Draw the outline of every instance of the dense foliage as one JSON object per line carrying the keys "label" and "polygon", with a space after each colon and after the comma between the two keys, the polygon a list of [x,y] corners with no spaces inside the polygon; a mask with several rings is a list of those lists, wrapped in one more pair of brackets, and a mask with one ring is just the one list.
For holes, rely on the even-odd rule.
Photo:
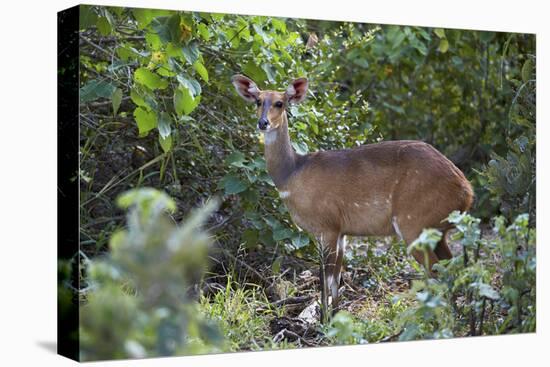
{"label": "dense foliage", "polygon": [[[431,143],[463,170],[474,186],[476,197],[472,215],[455,213],[450,219],[457,224],[458,256],[438,269],[439,278],[413,281],[410,289],[380,296],[377,292],[411,270],[405,252],[393,249],[374,256],[375,242],[367,241],[366,260],[358,243],[346,260],[361,294],[377,295],[379,312],[369,318],[349,307],[316,333],[316,344],[393,340],[392,335],[402,340],[531,331],[535,330],[535,39],[533,35],[246,16],[107,7],[82,6],[80,39],[81,205],[81,252],[91,259],[82,265],[82,280],[97,285],[80,291],[90,313],[83,318],[84,358],[136,356],[284,347],[309,341],[273,331],[272,321],[285,317],[285,306],[274,307],[272,302],[303,293],[295,284],[300,271],[311,267],[315,247],[310,237],[293,225],[266,172],[261,136],[254,130],[253,109],[236,97],[229,79],[235,73],[244,73],[266,89],[283,89],[292,78],[306,75],[311,83],[307,102],[290,108],[290,132],[294,148],[300,153],[324,149],[349,148],[362,144],[391,139],[419,139]],[[162,209],[171,209],[175,220],[215,195],[222,197],[220,206],[207,222],[215,244],[213,269],[204,277],[188,258],[178,257],[173,264],[162,256],[170,236],[182,236],[182,243],[193,243],[202,234],[166,221]],[[121,197],[134,203],[124,237],[118,231],[126,223],[115,199],[124,191],[147,186],[166,191],[175,201],[155,191],[133,191]],[[121,319],[129,333],[112,335],[103,349],[95,350],[100,334],[119,318],[107,308],[126,309]],[[414,245],[432,247],[440,233],[426,231]],[[201,289],[197,305],[184,292],[184,284]],[[166,290],[150,301],[151,282],[164,283]],[[135,242],[153,251],[150,259],[130,252],[139,250]],[[203,269],[205,257],[182,248]],[[209,325],[202,317],[217,322],[210,335],[202,333]],[[109,267],[102,261],[110,237]],[[152,197],[162,202],[150,213]],[[226,336],[223,344],[215,340],[217,331]],[[107,303],[99,300],[105,292],[111,292]],[[354,307],[374,299],[353,300]],[[201,318],[190,310],[199,307]],[[141,226],[150,219],[151,229]],[[363,275],[356,268],[370,269]]]}

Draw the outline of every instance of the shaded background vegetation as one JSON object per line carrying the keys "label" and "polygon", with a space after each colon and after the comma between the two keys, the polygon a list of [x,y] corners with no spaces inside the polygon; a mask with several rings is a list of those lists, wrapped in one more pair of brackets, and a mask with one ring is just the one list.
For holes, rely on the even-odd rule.
{"label": "shaded background vegetation", "polygon": [[[103,319],[109,308],[118,309],[116,302],[102,311],[90,312],[91,322],[83,324],[85,359],[209,352],[215,350],[240,350],[502,333],[534,330],[534,240],[535,191],[535,35],[231,15],[87,6],[81,7],[80,116],[81,256],[87,260],[77,268],[81,275],[80,297],[84,304],[94,305],[94,292],[105,292],[105,283],[124,292],[123,306],[140,315],[141,327],[128,318],[126,327],[135,334],[112,335],[114,350],[94,350],[100,325],[107,327],[118,318]],[[297,322],[281,327],[292,314],[282,301],[290,297],[311,301],[313,296],[303,291],[316,289],[310,273],[315,248],[309,236],[294,227],[266,172],[261,135],[257,134],[252,108],[236,97],[229,78],[238,72],[247,75],[265,89],[283,89],[291,79],[305,75],[311,83],[307,102],[290,108],[290,132],[294,147],[300,153],[324,149],[347,148],[382,140],[417,139],[431,143],[463,170],[475,188],[476,199],[471,216],[454,217],[457,224],[455,259],[440,270],[442,281],[418,280],[409,291],[407,273],[419,271],[406,261],[406,251],[398,246],[383,247],[393,240],[366,240],[355,245],[346,259],[350,288],[356,287],[347,309],[328,325],[297,335]],[[217,195],[221,203],[204,222],[212,243],[210,271],[159,279],[154,261],[132,259],[142,265],[128,270],[126,260],[108,251],[109,239],[116,242],[113,233],[125,227],[145,237],[158,236],[158,217],[150,228],[126,217],[115,200],[124,191],[149,186],[166,192],[174,201],[158,193],[137,194],[122,207],[134,207],[134,217],[149,218],[151,202],[171,211],[170,221],[180,222],[186,213]],[[157,308],[147,296],[151,286],[134,280],[151,277],[168,288],[186,286],[185,296],[172,289]],[[418,245],[431,246],[438,233],[427,233]],[[180,241],[184,245],[195,242],[193,231]],[[171,300],[174,291],[177,299],[190,299],[181,306]],[[161,254],[156,263],[161,268],[169,265]],[[192,267],[193,261],[184,260],[173,266]],[[70,272],[71,267],[61,263],[62,271]],[[366,310],[374,301],[377,311]],[[197,306],[202,312],[188,311]]]}

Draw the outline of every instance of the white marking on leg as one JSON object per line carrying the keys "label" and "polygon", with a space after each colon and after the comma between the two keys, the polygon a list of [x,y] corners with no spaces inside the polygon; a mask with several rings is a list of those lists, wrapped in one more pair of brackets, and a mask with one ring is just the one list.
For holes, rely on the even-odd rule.
{"label": "white marking on leg", "polygon": [[334,282],[334,278],[333,275],[328,275],[326,279],[327,279],[327,286],[328,288],[332,288],[332,283]]}
{"label": "white marking on leg", "polygon": [[392,218],[392,224],[394,229],[396,233],[399,237],[402,241],[403,240],[403,236],[400,230],[397,221],[397,219],[394,215]]}

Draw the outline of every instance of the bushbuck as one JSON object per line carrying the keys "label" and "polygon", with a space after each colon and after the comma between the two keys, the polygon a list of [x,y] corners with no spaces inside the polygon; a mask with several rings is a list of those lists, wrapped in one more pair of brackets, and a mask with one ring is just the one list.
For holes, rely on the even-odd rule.
{"label": "bushbuck", "polygon": [[445,219],[454,210],[467,211],[473,202],[473,192],[470,184],[461,171],[448,159],[432,146],[422,141],[410,140],[387,141],[359,146],[351,149],[320,151],[304,155],[297,154],[291,146],[286,109],[289,105],[302,102],[306,96],[309,81],[305,78],[298,78],[291,82],[285,91],[260,90],[256,83],[242,75],[234,75],[232,82],[238,93],[244,100],[257,105],[258,128],[264,135],[264,145],[267,170],[296,225],[314,235],[326,257],[320,269],[322,311],[326,312],[329,302],[334,312],[338,305],[338,292],[342,263],[346,246],[345,236],[383,236],[396,235],[409,246],[425,228],[437,228],[444,234],[434,250],[427,253],[414,249],[411,255],[431,272],[431,268],[438,260],[451,258],[452,254],[446,242],[446,233],[452,227]]}

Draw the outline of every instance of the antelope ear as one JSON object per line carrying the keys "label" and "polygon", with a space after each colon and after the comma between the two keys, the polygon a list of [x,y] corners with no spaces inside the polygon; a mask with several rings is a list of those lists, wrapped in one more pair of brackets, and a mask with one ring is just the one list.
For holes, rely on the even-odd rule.
{"label": "antelope ear", "polygon": [[250,79],[242,75],[238,74],[239,75],[234,75],[231,79],[234,86],[237,92],[245,101],[250,102],[255,102],[259,97],[260,91],[256,84]]}
{"label": "antelope ear", "polygon": [[305,99],[308,87],[308,80],[305,78],[298,78],[291,82],[287,89],[285,93],[287,99],[289,103],[293,104],[302,102]]}

